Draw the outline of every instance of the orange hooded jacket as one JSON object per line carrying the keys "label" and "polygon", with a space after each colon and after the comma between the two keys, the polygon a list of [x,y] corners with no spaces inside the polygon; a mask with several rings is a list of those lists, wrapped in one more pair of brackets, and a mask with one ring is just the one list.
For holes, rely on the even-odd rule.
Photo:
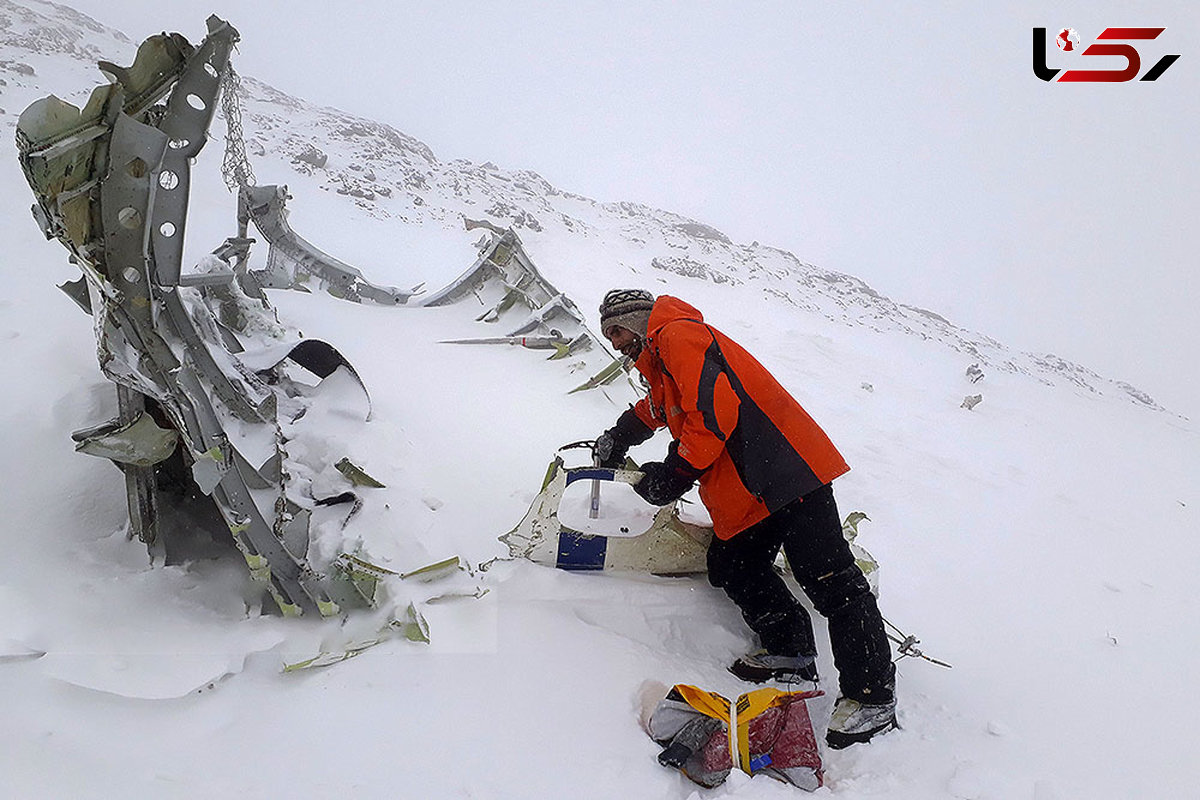
{"label": "orange hooded jacket", "polygon": [[699,311],[678,298],[665,295],[658,298],[650,315],[645,346],[635,365],[649,383],[650,394],[635,405],[634,412],[651,430],[666,426],[678,444],[678,455],[702,473],[699,493],[712,518],[716,537],[725,540],[848,471],[849,467],[822,429],[755,358],[726,336],[705,323]]}

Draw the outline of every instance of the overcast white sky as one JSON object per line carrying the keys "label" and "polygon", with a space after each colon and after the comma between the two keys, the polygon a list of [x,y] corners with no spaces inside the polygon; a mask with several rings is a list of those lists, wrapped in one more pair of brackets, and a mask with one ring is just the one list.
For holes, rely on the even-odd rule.
{"label": "overcast white sky", "polygon": [[[1019,349],[1052,352],[1138,386],[1172,409],[1200,419],[1200,187],[1200,4],[1193,1],[962,3],[949,10],[927,3],[678,2],[483,2],[368,0],[353,3],[105,0],[66,2],[137,40],[167,28],[201,40],[207,13],[219,13],[243,33],[237,68],[292,94],[383,121],[426,142],[443,161],[457,158],[537,171],[560,188],[605,201],[634,200],[692,216],[742,241],[756,240],[791,250],[804,260],[860,277],[895,300],[925,307]],[[1144,71],[1165,53],[1182,56],[1157,82],[1056,84],[1032,75],[1032,27],[1069,27],[1088,45],[1107,26],[1166,27],[1157,41],[1140,43]],[[1051,68],[1120,69],[1124,59],[1061,53],[1051,41],[1046,59]]]}

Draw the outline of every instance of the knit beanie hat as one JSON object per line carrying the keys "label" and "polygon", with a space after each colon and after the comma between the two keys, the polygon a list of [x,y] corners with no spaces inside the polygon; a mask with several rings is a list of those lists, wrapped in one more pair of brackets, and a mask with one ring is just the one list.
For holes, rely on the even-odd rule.
{"label": "knit beanie hat", "polygon": [[615,325],[626,329],[643,338],[647,336],[648,321],[655,302],[654,296],[647,291],[638,289],[613,289],[606,294],[599,308],[602,332]]}

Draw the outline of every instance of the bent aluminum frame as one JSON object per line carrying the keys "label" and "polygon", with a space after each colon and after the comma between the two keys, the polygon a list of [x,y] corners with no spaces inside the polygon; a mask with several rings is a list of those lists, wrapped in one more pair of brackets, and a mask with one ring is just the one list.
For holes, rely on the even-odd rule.
{"label": "bent aluminum frame", "polygon": [[[119,418],[98,433],[79,435],[81,450],[142,423],[142,434],[125,433],[102,452],[110,455],[129,449],[130,457],[113,459],[125,472],[132,533],[152,548],[159,542],[156,478],[165,448],[153,450],[142,443],[164,439],[145,431],[144,416],[176,432],[184,460],[201,492],[210,496],[250,570],[284,615],[337,614],[343,607],[370,605],[374,586],[315,571],[307,560],[309,513],[288,496],[282,436],[278,415],[279,395],[261,376],[233,358],[232,333],[223,330],[208,305],[207,291],[234,281],[233,270],[200,276],[182,275],[182,251],[192,161],[204,145],[230,51],[239,38],[233,27],[213,15],[204,41],[195,49],[180,34],[160,34],[143,43],[131,68],[101,63],[116,82],[96,90],[82,112],[52,96],[29,106],[18,122],[18,150],[23,169],[39,203],[33,211],[48,238],[59,238],[83,272],[86,285],[69,284],[63,287],[95,320],[101,370],[117,384]],[[256,450],[231,436],[230,431],[249,427],[265,432],[269,444]]]}
{"label": "bent aluminum frame", "polygon": [[367,301],[384,305],[403,305],[420,292],[419,286],[409,291],[375,284],[366,279],[362,272],[322,251],[294,232],[287,221],[286,201],[289,197],[286,186],[259,186],[243,185],[239,187],[238,204],[239,237],[245,238],[248,231],[248,223],[252,222],[268,242],[269,250],[266,269],[249,273],[261,288],[301,289],[306,291],[311,280],[333,296],[356,302]]}

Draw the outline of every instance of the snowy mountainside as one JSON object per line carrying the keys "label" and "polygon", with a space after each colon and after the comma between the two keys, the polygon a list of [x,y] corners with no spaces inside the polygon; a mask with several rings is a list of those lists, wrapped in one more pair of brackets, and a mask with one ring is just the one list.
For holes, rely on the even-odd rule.
{"label": "snowy mountainside", "polygon": [[[631,396],[626,392],[566,394],[583,376],[526,349],[440,345],[441,340],[490,334],[474,308],[385,308],[347,303],[319,293],[271,292],[280,320],[335,344],[357,368],[375,401],[371,422],[329,414],[324,445],[381,480],[344,533],[381,565],[400,572],[459,554],[484,594],[425,605],[431,644],[389,639],[330,669],[281,674],[281,665],[376,635],[380,618],[364,611],[341,620],[286,620],[254,614],[241,562],[224,558],[152,567],[141,544],[126,540],[123,483],[110,463],[73,452],[69,431],[112,415],[113,388],[99,373],[90,322],[53,285],[78,276],[58,243],[45,241],[28,212],[30,194],[11,151],[0,163],[6,292],[0,299],[0,348],[12,371],[0,404],[0,467],[9,507],[0,538],[0,769],[5,793],[15,797],[209,797],[221,794],[385,798],[695,798],[697,787],[654,761],[658,750],[637,725],[638,697],[643,681],[686,682],[733,697],[745,689],[724,667],[753,644],[733,606],[702,579],[567,573],[506,559],[498,538],[524,515],[556,447],[607,428]],[[900,730],[867,747],[826,753],[826,787],[814,797],[924,799],[1189,797],[1200,778],[1191,749],[1200,702],[1185,689],[1200,663],[1189,629],[1200,613],[1193,578],[1200,551],[1200,431],[1083,368],[1018,353],[769,247],[737,245],[701,222],[632,204],[604,204],[556,190],[532,173],[437,159],[429,147],[386,126],[306,103],[246,78],[245,131],[259,183],[288,183],[294,229],[379,282],[438,289],[470,265],[478,232],[464,232],[461,216],[515,225],[540,271],[591,315],[604,289],[628,283],[682,296],[762,359],[824,426],[853,467],[835,486],[841,512],[867,512],[858,541],[880,561],[882,611],[953,670],[906,658],[899,661]],[[126,64],[145,30],[126,38],[49,3],[0,1],[0,13],[26,27],[0,41],[0,121],[9,131],[26,104],[50,92],[80,102],[101,79],[88,53]],[[234,199],[220,182],[220,119],[194,171],[187,237],[203,254],[232,232]],[[795,788],[735,773],[705,798],[796,798]],[[820,729],[838,687],[819,619],[823,700],[813,708]],[[661,435],[634,451],[639,459],[663,457]],[[180,20],[178,27],[197,42],[203,20]],[[964,393],[985,394],[974,411],[959,407]],[[986,377],[971,384],[964,369],[978,361]]]}
{"label": "snowy mountainside", "polygon": [[[1136,388],[1050,354],[1015,353],[989,337],[965,330],[931,311],[900,303],[876,292],[860,279],[806,263],[789,251],[757,243],[736,243],[709,225],[670,212],[630,202],[602,203],[558,189],[532,171],[507,171],[490,163],[479,165],[462,160],[440,162],[428,146],[386,125],[326,108],[317,108],[252,79],[246,80],[247,142],[251,154],[288,159],[293,170],[311,177],[320,188],[348,196],[373,217],[410,223],[438,222],[455,226],[462,217],[483,218],[515,229],[535,248],[541,241],[572,241],[577,247],[562,253],[551,251],[560,263],[573,264],[584,258],[626,267],[650,284],[668,273],[721,285],[746,286],[768,302],[822,314],[832,320],[880,331],[897,331],[937,343],[961,353],[964,359],[1000,371],[1030,375],[1049,383],[1070,384],[1096,394],[1119,396],[1152,408],[1159,408],[1150,396]],[[567,284],[569,267],[546,263]],[[587,257],[572,251],[586,249]]]}
{"label": "snowy mountainside", "polygon": [[[987,370],[1030,375],[1044,382],[1072,386],[1093,394],[1120,397],[1154,409],[1160,406],[1144,391],[1053,355],[1014,352],[987,336],[960,328],[936,313],[884,297],[858,278],[807,264],[791,252],[759,243],[737,243],[709,225],[669,212],[629,202],[602,203],[556,188],[532,171],[508,171],[490,163],[474,164],[464,160],[440,161],[430,147],[386,124],[311,104],[247,76],[243,77],[244,132],[250,160],[288,167],[259,176],[260,182],[294,183],[301,174],[319,189],[347,197],[369,215],[382,221],[458,228],[464,215],[515,228],[536,252],[541,242],[571,242],[567,248],[549,246],[543,267],[556,274],[563,287],[572,287],[571,272],[581,260],[627,268],[649,284],[666,275],[678,275],[721,285],[748,287],[768,303],[821,314],[832,320],[880,331],[899,331],[960,352],[965,367],[974,362]],[[88,84],[96,83],[95,58],[129,64],[137,47],[128,37],[64,6],[44,2],[22,5],[4,0],[0,12],[12,21],[0,40],[0,65],[7,77],[0,100],[10,126],[28,100],[41,59],[69,57],[75,67],[93,68]],[[590,307],[597,288],[581,282],[589,295],[572,294],[581,307]],[[408,275],[376,276],[405,284]],[[215,145],[221,141],[220,119],[213,130]]]}
{"label": "snowy mountainside", "polygon": [[[107,27],[70,7],[40,0],[19,3],[12,0],[0,0],[0,121],[11,143],[18,117],[25,107],[46,94],[53,93],[80,106],[85,103],[94,86],[106,82],[96,65],[99,60],[117,61],[132,60],[137,45],[122,33]],[[8,153],[16,158],[10,143]]]}
{"label": "snowy mountainside", "polygon": [[[10,0],[0,0],[0,47],[7,51],[6,57],[25,55],[40,57],[68,56],[72,58],[93,61],[100,59],[111,61],[114,52],[122,53],[135,44],[124,34],[106,26],[68,6],[39,0],[17,3]],[[26,68],[18,67],[17,73],[27,73]]]}

